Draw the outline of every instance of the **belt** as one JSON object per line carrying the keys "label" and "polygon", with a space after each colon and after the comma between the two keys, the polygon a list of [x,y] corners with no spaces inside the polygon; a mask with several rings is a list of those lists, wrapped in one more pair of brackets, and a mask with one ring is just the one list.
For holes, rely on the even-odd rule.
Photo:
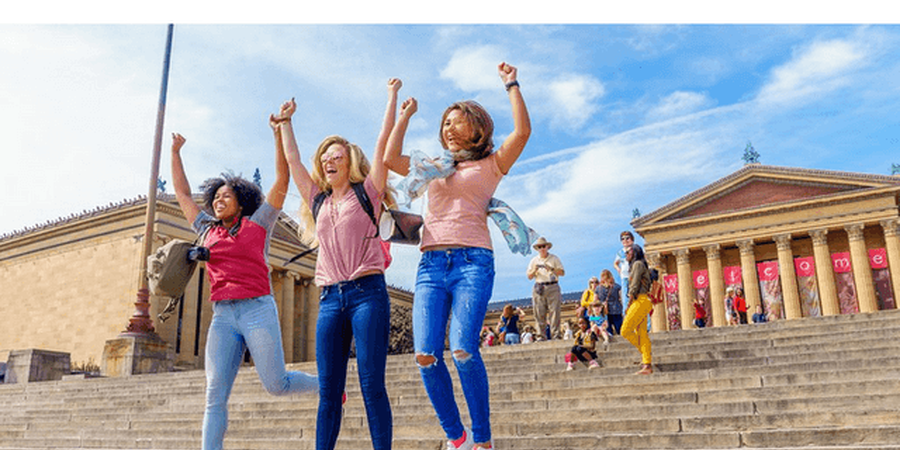
{"label": "belt", "polygon": [[545,285],[554,285],[558,283],[558,281],[551,281],[549,282],[537,282],[536,284],[547,286]]}

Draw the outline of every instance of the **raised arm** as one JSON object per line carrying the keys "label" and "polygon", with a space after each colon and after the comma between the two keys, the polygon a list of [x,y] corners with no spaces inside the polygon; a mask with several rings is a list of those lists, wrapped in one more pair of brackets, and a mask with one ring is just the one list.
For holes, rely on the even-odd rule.
{"label": "raised arm", "polygon": [[296,109],[296,102],[292,99],[282,104],[279,117],[274,120],[280,121],[280,129],[281,141],[285,158],[288,165],[290,174],[303,199],[308,199],[310,193],[312,192],[314,183],[308,171],[302,163],[292,126],[291,118]]}
{"label": "raised arm", "polygon": [[176,198],[185,216],[190,224],[192,225],[200,211],[199,207],[193,200],[190,186],[184,171],[182,160],[180,155],[180,151],[186,140],[183,136],[177,133],[173,133],[172,137],[173,139],[171,151],[172,169],[172,180]]}
{"label": "raised arm", "polygon": [[531,127],[528,112],[517,81],[517,69],[503,61],[498,67],[499,74],[507,89],[511,104],[514,127],[513,133],[509,134],[497,153],[498,165],[503,174],[507,174],[522,152],[531,134]]}
{"label": "raised arm", "polygon": [[384,158],[385,167],[403,176],[407,175],[409,171],[409,157],[401,154],[403,143],[410,119],[417,110],[417,102],[414,98],[410,97],[401,104],[399,117],[391,132],[387,142],[387,146]]}
{"label": "raised arm", "polygon": [[388,99],[384,115],[382,128],[376,142],[371,171],[370,173],[376,189],[380,192],[384,191],[387,178],[387,170],[385,164],[385,149],[390,135],[394,127],[396,115],[398,92],[402,85],[401,79],[393,78],[388,81]]}
{"label": "raised arm", "polygon": [[270,190],[266,200],[268,203],[278,209],[282,208],[288,191],[290,175],[288,165],[283,148],[281,136],[281,128],[284,123],[291,123],[288,121],[278,122],[274,116],[270,116],[269,120],[269,124],[273,131],[275,144],[275,167],[276,179]]}

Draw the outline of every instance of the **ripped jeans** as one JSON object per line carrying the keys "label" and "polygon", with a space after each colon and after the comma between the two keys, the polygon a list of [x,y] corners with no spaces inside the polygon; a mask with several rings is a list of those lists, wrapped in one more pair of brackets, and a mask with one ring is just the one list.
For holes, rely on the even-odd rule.
{"label": "ripped jeans", "polygon": [[240,300],[224,300],[213,303],[214,314],[208,331],[205,358],[205,366],[207,382],[206,393],[206,405],[202,428],[202,450],[218,450],[222,448],[228,417],[227,403],[246,348],[250,351],[259,377],[266,391],[274,395],[286,395],[307,392],[316,392],[318,388],[317,376],[298,371],[286,372],[281,332],[276,304],[272,294],[258,297]]}
{"label": "ripped jeans", "polygon": [[427,251],[423,253],[418,269],[413,310],[413,326],[415,354],[426,391],[448,439],[456,439],[462,436],[464,430],[455,398],[450,374],[443,357],[448,319],[450,321],[449,338],[450,348],[471,417],[473,438],[476,443],[490,442],[491,438],[488,378],[479,350],[479,336],[492,290],[495,272],[493,251],[482,248],[455,248],[450,250]]}

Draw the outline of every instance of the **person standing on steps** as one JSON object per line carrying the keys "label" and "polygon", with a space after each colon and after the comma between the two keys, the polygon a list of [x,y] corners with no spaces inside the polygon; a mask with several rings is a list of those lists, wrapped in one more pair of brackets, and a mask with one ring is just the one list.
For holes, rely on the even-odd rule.
{"label": "person standing on steps", "polygon": [[545,321],[548,314],[550,330],[549,339],[562,339],[560,327],[561,292],[558,282],[558,277],[566,275],[562,262],[556,255],[549,253],[552,243],[541,237],[532,245],[540,253],[531,260],[526,272],[527,279],[535,281],[532,294],[533,308],[538,329],[543,330],[547,324]]}
{"label": "person standing on steps", "polygon": [[630,300],[622,326],[622,337],[626,339],[641,352],[642,368],[637,374],[648,375],[652,373],[651,343],[647,329],[647,321],[649,314],[653,307],[648,295],[651,285],[650,272],[647,266],[642,248],[635,243],[629,249],[626,256],[629,267],[628,295]]}

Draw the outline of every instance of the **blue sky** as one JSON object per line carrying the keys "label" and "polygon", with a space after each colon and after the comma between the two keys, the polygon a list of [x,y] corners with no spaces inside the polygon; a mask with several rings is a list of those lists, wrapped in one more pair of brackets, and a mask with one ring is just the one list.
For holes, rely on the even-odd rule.
{"label": "blue sky", "polygon": [[[259,167],[265,188],[273,177],[273,141],[265,119],[283,100],[295,97],[299,106],[294,124],[305,160],[323,137],[337,133],[362,146],[370,156],[379,129],[390,76],[403,79],[401,98],[416,97],[420,107],[409,128],[405,148],[437,154],[439,115],[453,101],[475,98],[492,113],[498,142],[512,129],[508,99],[495,68],[503,60],[516,66],[533,125],[531,141],[495,194],[523,214],[528,224],[549,240],[568,271],[561,281],[563,291],[583,290],[589,277],[612,265],[620,231],[628,229],[634,208],[646,214],[741,167],[744,147],[751,141],[764,164],[885,174],[900,160],[900,27],[892,25],[661,25],[598,24],[434,25],[380,23],[367,25],[184,25],[176,23],[160,175],[169,180],[169,137],[175,130],[188,138],[183,154],[191,185],[229,169],[249,177]],[[166,31],[160,24],[43,25],[0,24],[0,118],[3,233],[146,193]],[[531,295],[524,272],[530,258],[510,253],[492,224],[496,258],[495,301]],[[394,245],[395,264],[386,272],[390,284],[412,289],[419,251],[413,247]],[[295,218],[298,201],[294,187],[285,210]]]}

